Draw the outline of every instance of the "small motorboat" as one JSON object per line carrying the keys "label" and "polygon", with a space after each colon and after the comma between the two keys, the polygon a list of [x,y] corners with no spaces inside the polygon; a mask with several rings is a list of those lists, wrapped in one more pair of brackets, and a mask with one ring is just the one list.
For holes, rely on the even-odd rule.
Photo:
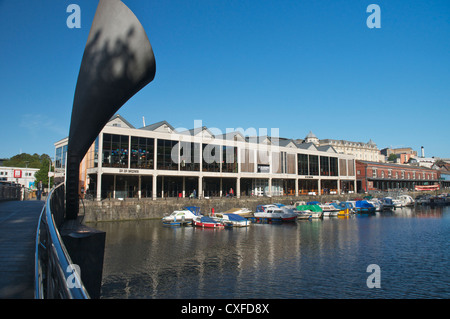
{"label": "small motorboat", "polygon": [[250,220],[247,219],[237,214],[236,214],[227,213],[222,215],[222,216],[218,221],[224,224],[225,227],[246,227],[250,225],[251,224]]}
{"label": "small motorboat", "polygon": [[297,213],[298,215],[303,214],[310,214],[311,218],[314,219],[319,219],[323,217],[323,213],[322,209],[319,205],[313,204],[309,204],[307,205],[299,205],[296,207]]}
{"label": "small motorboat", "polygon": [[215,229],[224,227],[224,224],[208,216],[197,216],[197,217],[193,219],[193,225],[197,227],[206,228],[213,228]]}
{"label": "small motorboat", "polygon": [[198,216],[190,210],[188,209],[184,209],[182,210],[176,210],[169,215],[162,218],[162,222],[164,225],[177,226],[183,226],[192,224],[192,220]]}
{"label": "small motorboat", "polygon": [[258,205],[254,215],[255,220],[261,222],[294,222],[297,218],[297,214],[293,212],[292,213],[286,212],[276,205],[271,204],[267,205]]}

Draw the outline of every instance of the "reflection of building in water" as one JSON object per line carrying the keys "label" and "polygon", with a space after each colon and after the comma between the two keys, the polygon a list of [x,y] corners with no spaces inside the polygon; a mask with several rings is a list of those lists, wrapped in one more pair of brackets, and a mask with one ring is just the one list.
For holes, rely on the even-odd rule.
{"label": "reflection of building in water", "polygon": [[[106,125],[89,150],[80,166],[80,183],[82,192],[87,190],[96,198],[122,198],[133,197],[144,198],[187,197],[194,194],[200,197],[226,196],[231,193],[236,197],[245,196],[313,194],[354,192],[356,183],[354,156],[337,153],[332,146],[318,147],[312,143],[299,144],[289,139],[267,136],[245,136],[239,131],[228,132],[224,134],[214,134],[205,126],[187,130],[177,130],[165,121],[156,123],[137,129],[119,115],[115,115]],[[65,165],[65,157],[68,143],[67,138],[55,143],[56,170],[61,178]]]}

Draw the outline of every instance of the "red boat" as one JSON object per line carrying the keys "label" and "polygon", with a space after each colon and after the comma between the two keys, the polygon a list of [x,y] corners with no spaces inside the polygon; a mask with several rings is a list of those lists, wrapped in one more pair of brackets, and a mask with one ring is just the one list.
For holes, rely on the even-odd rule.
{"label": "red boat", "polygon": [[225,225],[207,216],[201,216],[203,217],[198,217],[193,220],[193,222],[194,226],[198,227],[207,228],[223,228],[224,226]]}

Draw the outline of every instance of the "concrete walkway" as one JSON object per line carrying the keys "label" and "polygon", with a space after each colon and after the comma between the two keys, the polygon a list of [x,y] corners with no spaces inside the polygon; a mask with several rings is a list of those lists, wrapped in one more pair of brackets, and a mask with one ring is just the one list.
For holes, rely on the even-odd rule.
{"label": "concrete walkway", "polygon": [[44,205],[44,201],[8,201],[0,202],[0,299],[30,299],[34,298],[34,273],[35,251],[35,239],[38,220],[41,212]]}

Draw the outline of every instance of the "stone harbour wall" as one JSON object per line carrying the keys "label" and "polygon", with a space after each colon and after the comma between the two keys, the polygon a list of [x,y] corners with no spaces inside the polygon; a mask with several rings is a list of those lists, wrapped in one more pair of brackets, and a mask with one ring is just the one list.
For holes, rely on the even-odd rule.
{"label": "stone harbour wall", "polygon": [[339,196],[333,195],[324,196],[280,197],[261,197],[229,198],[196,199],[178,198],[158,199],[154,200],[150,199],[128,199],[120,200],[84,201],[80,206],[80,215],[84,215],[84,222],[92,222],[115,221],[128,220],[151,219],[159,219],[171,213],[175,210],[182,209],[187,206],[200,206],[202,214],[207,215],[211,213],[213,208],[216,213],[223,212],[233,208],[247,208],[254,211],[257,205],[277,203],[288,204],[297,201],[319,201],[324,202],[336,199],[343,201],[362,196],[357,194],[352,195]]}

